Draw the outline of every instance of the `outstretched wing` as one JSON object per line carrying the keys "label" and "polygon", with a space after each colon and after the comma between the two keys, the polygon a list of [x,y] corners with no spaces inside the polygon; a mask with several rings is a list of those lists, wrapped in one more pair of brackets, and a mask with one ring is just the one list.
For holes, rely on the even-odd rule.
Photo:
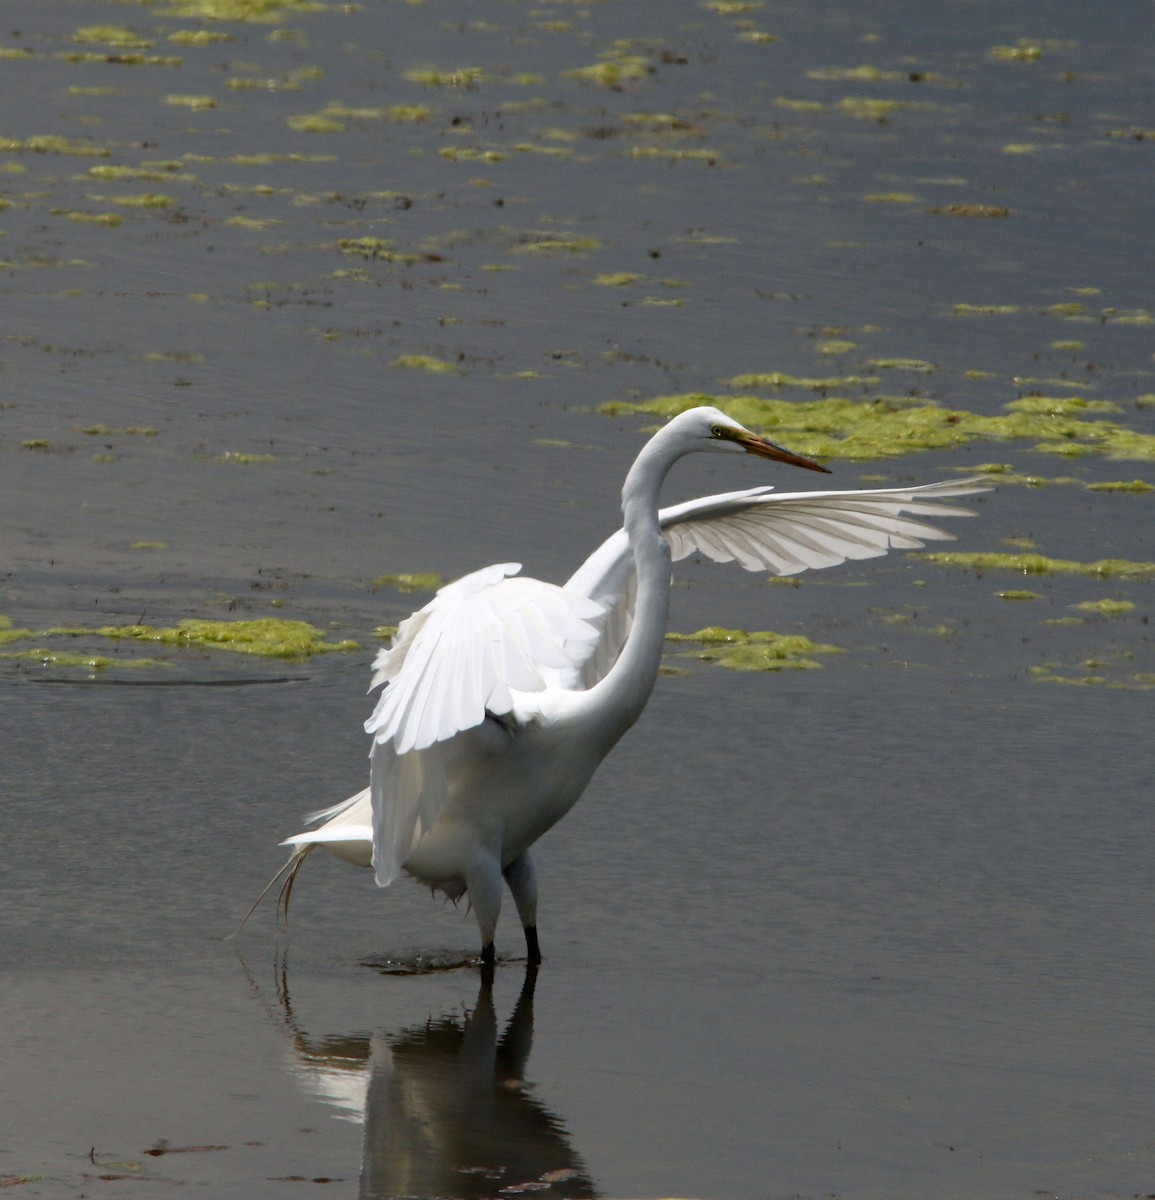
{"label": "outstretched wing", "polygon": [[565,671],[586,658],[600,635],[601,603],[559,586],[517,576],[520,564],[501,564],[473,573],[441,589],[429,604],[402,623],[392,646],[378,653],[372,687],[386,685],[374,712],[365,727],[377,744],[391,743],[397,755],[420,750],[482,723],[488,712],[499,716],[511,712],[514,692],[543,691],[555,671]]}
{"label": "outstretched wing", "polygon": [[[705,497],[662,509],[658,517],[675,561],[697,551],[717,562],[737,561],[743,568],[782,576],[883,555],[892,549],[918,549],[928,540],[952,540],[953,534],[913,518],[974,516],[973,511],[941,502],[989,490],[984,480],[973,478],[912,487],[851,491],[820,491],[777,494],[768,486]],[[603,635],[576,671],[574,682],[588,687],[602,677],[617,657],[632,625],[635,581],[632,557],[624,530],[619,530],[598,548],[566,584],[566,590],[591,597],[604,608]]]}

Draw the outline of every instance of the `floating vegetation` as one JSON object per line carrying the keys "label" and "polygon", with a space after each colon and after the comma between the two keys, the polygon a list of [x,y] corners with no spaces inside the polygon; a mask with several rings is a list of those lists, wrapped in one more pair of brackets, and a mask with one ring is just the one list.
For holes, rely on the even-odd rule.
{"label": "floating vegetation", "polygon": [[604,248],[602,243],[597,238],[587,237],[551,235],[528,235],[526,240],[517,243],[512,248],[515,253],[538,254],[583,254]]}
{"label": "floating vegetation", "polygon": [[267,463],[277,461],[277,456],[269,453],[259,453],[232,451],[227,451],[213,457],[212,461],[216,462],[245,465]]}
{"label": "floating vegetation", "polygon": [[320,0],[136,0],[143,6],[156,9],[162,15],[182,18],[263,23],[273,23],[283,20],[289,15],[322,12],[331,8],[333,4]]}
{"label": "floating vegetation", "polygon": [[89,197],[96,202],[117,204],[125,207],[154,208],[160,209],[169,207],[175,202],[173,197],[165,194],[155,193],[146,193],[137,195],[109,196],[95,196]]}
{"label": "floating vegetation", "polygon": [[639,274],[626,272],[617,272],[615,273],[599,274],[590,281],[594,285],[610,287],[625,287],[645,277]]}
{"label": "floating vegetation", "polygon": [[408,354],[399,356],[390,362],[389,366],[397,368],[444,374],[461,374],[459,365],[436,357],[427,355]]}
{"label": "floating vegetation", "polygon": [[824,81],[861,81],[874,82],[907,80],[910,73],[894,70],[885,70],[869,65],[862,65],[852,68],[831,67],[810,69],[806,73],[808,78]]}
{"label": "floating vegetation", "polygon": [[1097,616],[1110,617],[1122,616],[1134,611],[1136,607],[1134,602],[1109,598],[1099,600],[1078,602],[1069,606],[1076,610]]}
{"label": "floating vegetation", "polygon": [[283,224],[282,220],[278,218],[255,218],[238,215],[234,215],[224,219],[223,224],[227,226],[257,231],[263,231],[275,226]]}
{"label": "floating vegetation", "polygon": [[979,305],[960,303],[952,306],[951,312],[956,316],[1012,315],[1022,311],[1021,306],[1014,304],[997,305],[999,304]]}
{"label": "floating vegetation", "polygon": [[736,670],[778,671],[792,669],[818,669],[822,665],[813,655],[841,653],[842,649],[836,645],[817,643],[802,635],[783,635],[768,631],[749,632],[718,627],[707,627],[690,634],[667,633],[666,640],[676,644],[693,643],[699,648],[684,652],[686,657],[694,657]]}
{"label": "floating vegetation", "polygon": [[149,49],[155,44],[153,40],[142,37],[134,31],[125,27],[105,26],[88,26],[76,29],[71,36],[72,41],[80,43],[100,43],[120,48]]}
{"label": "floating vegetation", "polygon": [[463,67],[447,69],[435,67],[423,67],[404,70],[403,77],[408,81],[431,87],[472,89],[484,84],[501,83],[519,86],[536,86],[543,82],[542,76],[530,73],[516,73],[507,71],[491,72],[479,67]]}
{"label": "floating vegetation", "polygon": [[[306,132],[336,133],[346,128],[346,121],[393,121],[395,125],[414,124],[432,119],[433,111],[427,104],[390,104],[381,108],[354,108],[338,101],[331,101],[315,113],[304,113],[287,119],[289,127]],[[299,73],[291,79],[280,82],[274,79],[230,79],[228,85],[241,90],[260,87],[270,90],[281,88],[299,88]]]}
{"label": "floating vegetation", "polygon": [[22,139],[0,137],[0,152],[13,152],[26,151],[39,154],[51,154],[72,155],[84,157],[108,157],[112,154],[110,148],[95,143],[71,139],[58,135],[37,135]]}
{"label": "floating vegetation", "polygon": [[623,152],[624,157],[636,159],[658,159],[668,161],[694,160],[703,161],[710,165],[714,165],[721,160],[722,156],[718,151],[703,147],[692,148],[668,146],[643,145],[631,147]]}
{"label": "floating vegetation", "polygon": [[183,65],[183,59],[178,56],[168,56],[142,53],[138,51],[127,51],[114,49],[108,52],[74,51],[59,53],[53,57],[72,63],[103,63],[130,66],[150,65],[154,66],[179,67]]}
{"label": "floating vegetation", "polygon": [[774,102],[775,106],[799,112],[814,113],[822,111],[825,107],[823,103],[815,100],[783,97],[777,97]]}
{"label": "floating vegetation", "polygon": [[935,364],[924,360],[909,358],[877,358],[866,360],[864,365],[879,370],[901,370],[927,374],[934,372],[936,368]]}
{"label": "floating vegetation", "polygon": [[702,7],[724,16],[732,16],[743,15],[763,9],[765,5],[765,0],[699,0]]}
{"label": "floating vegetation", "polygon": [[1108,324],[1143,326],[1149,326],[1155,323],[1155,317],[1144,309],[1120,312],[1112,309],[1104,309],[1103,314],[1104,319]]}
{"label": "floating vegetation", "polygon": [[855,119],[870,121],[881,124],[886,123],[893,114],[902,110],[929,109],[936,106],[930,104],[899,100],[867,97],[844,97],[837,106],[843,113]]}
{"label": "floating vegetation", "polygon": [[165,98],[165,104],[174,107],[181,107],[196,110],[211,109],[217,106],[217,100],[211,95],[168,94]]}
{"label": "floating vegetation", "polygon": [[998,45],[991,48],[990,53],[991,58],[997,61],[1012,62],[1035,62],[1043,57],[1043,47],[1037,43],[1021,38],[1018,43],[1012,46]]}
{"label": "floating vegetation", "polygon": [[340,239],[337,244],[344,253],[358,254],[368,258],[383,257],[390,252],[392,244],[389,240],[376,237],[367,237]]}
{"label": "floating vegetation", "polygon": [[132,167],[127,165],[101,164],[88,168],[86,174],[92,178],[109,181],[122,180],[134,180],[146,182],[195,182],[195,176],[185,173],[179,173],[179,164],[172,164],[162,168],[154,165]]}
{"label": "floating vegetation", "polygon": [[113,640],[133,640],[184,649],[215,649],[270,658],[305,658],[325,653],[345,653],[361,649],[359,644],[351,640],[336,642],[324,641],[324,633],[308,622],[275,618],[260,618],[249,620],[225,621],[187,618],[171,628],[142,625],[61,628],[45,630],[42,636],[69,637],[96,636]]}
{"label": "floating vegetation", "polygon": [[266,153],[237,154],[229,156],[223,160],[231,164],[241,166],[265,166],[278,163],[327,163],[336,161],[335,155],[307,154],[297,152],[289,153]]}
{"label": "floating vegetation", "polygon": [[1140,494],[1155,491],[1155,486],[1143,480],[1136,479],[1129,481],[1103,481],[1086,484],[1087,490],[1095,491]]}
{"label": "floating vegetation", "polygon": [[475,147],[446,146],[438,150],[439,156],[451,161],[460,161],[496,163],[506,161],[510,155],[506,152],[492,149],[485,150]]}
{"label": "floating vegetation", "polygon": [[59,668],[78,668],[99,672],[111,667],[124,668],[139,668],[170,667],[171,663],[152,658],[125,658],[54,650],[47,647],[37,647],[11,651],[0,652],[0,659],[34,662],[44,666]]}
{"label": "floating vegetation", "polygon": [[389,588],[408,594],[421,591],[435,591],[441,587],[445,580],[437,573],[402,573],[378,576],[372,580],[370,585],[372,589]]}
{"label": "floating vegetation", "polygon": [[1119,559],[1105,559],[1086,562],[1057,559],[1034,553],[966,552],[917,552],[912,557],[945,566],[955,566],[981,573],[989,571],[1007,571],[1024,575],[1038,575],[1057,574],[1130,579],[1155,579],[1155,562],[1141,562]]}
{"label": "floating vegetation", "polygon": [[972,203],[955,203],[942,206],[929,207],[926,211],[931,214],[951,217],[988,219],[993,218],[1005,218],[1012,214],[1009,207]]}
{"label": "floating vegetation", "polygon": [[776,389],[797,388],[820,392],[826,392],[843,388],[868,386],[879,383],[880,379],[876,376],[845,376],[814,378],[792,376],[783,372],[766,372],[741,374],[732,377],[727,381],[730,386],[736,388],[772,388]]}
{"label": "floating vegetation", "polygon": [[234,41],[233,35],[224,31],[204,29],[191,30],[191,29],[176,31],[168,35],[168,40],[176,45],[195,46],[207,46]]}
{"label": "floating vegetation", "polygon": [[1105,673],[1114,665],[1099,659],[1089,659],[1077,664],[1050,663],[1029,668],[1030,677],[1036,682],[1089,687],[1106,687],[1114,689],[1146,691],[1155,688],[1155,672]]}
{"label": "floating vegetation", "polygon": [[644,79],[653,73],[655,68],[648,58],[616,49],[608,52],[599,62],[583,67],[564,71],[563,76],[599,86],[619,90],[626,84]]}
{"label": "floating vegetation", "polygon": [[73,222],[110,227],[116,227],[122,224],[124,219],[122,215],[114,212],[94,213],[79,211],[71,211],[58,214]]}
{"label": "floating vegetation", "polygon": [[37,636],[32,630],[14,627],[11,618],[5,615],[0,615],[0,645]]}
{"label": "floating vegetation", "polygon": [[286,122],[290,128],[296,132],[325,134],[342,132],[347,128],[343,122],[322,114],[317,113],[296,115],[286,118]]}
{"label": "floating vegetation", "polygon": [[1032,395],[1019,398],[1006,404],[1006,409],[1011,412],[1041,415],[1047,417],[1066,417],[1084,414],[1117,414],[1123,411],[1119,405],[1109,401],[1088,400],[1082,397],[1060,397]]}
{"label": "floating vegetation", "polygon": [[1012,590],[999,591],[996,594],[999,598],[1010,601],[1031,601],[1041,599],[1041,594],[1026,590]]}
{"label": "floating vegetation", "polygon": [[433,112],[428,106],[419,104],[399,104],[388,106],[383,113],[385,118],[396,123],[416,123],[428,121],[432,118]]}
{"label": "floating vegetation", "polygon": [[[179,650],[220,650],[268,658],[289,659],[309,658],[319,654],[352,652],[362,648],[353,640],[328,642],[321,631],[307,622],[275,618],[229,621],[190,619],[180,621],[176,626],[160,627],[138,624],[122,626],[60,627],[37,631],[13,627],[10,618],[0,616],[0,645],[30,640],[50,642],[59,639],[97,638],[113,642],[144,642]],[[39,646],[4,652],[0,657],[26,659],[54,666],[81,666],[92,669],[103,669],[110,666],[167,666],[162,660],[113,658],[85,652],[60,651],[49,646]]]}
{"label": "floating vegetation", "polygon": [[[158,362],[171,363],[202,363],[206,361],[206,355],[200,352],[188,351],[165,351],[149,351],[140,356],[142,361],[152,363]],[[125,431],[136,433],[156,433],[154,429],[145,428],[145,429],[132,428]]]}
{"label": "floating vegetation", "polygon": [[[988,416],[942,406],[921,396],[877,396],[863,400],[831,395],[819,400],[766,399],[751,395],[716,396],[694,393],[658,397],[644,402],[610,402],[598,410],[612,416],[635,412],[668,418],[701,403],[721,406],[743,424],[790,440],[799,453],[845,459],[871,459],[964,445],[975,440],[1032,439],[1034,451],[1067,456],[1099,453],[1109,458],[1155,461],[1155,435],[1139,433],[1109,419],[1084,419],[1118,410],[1111,402],[1086,400],[1082,397],[1021,397],[1006,404],[1004,414]],[[877,384],[877,376],[805,379],[775,372],[734,376],[729,382],[734,387],[796,388],[824,392]],[[880,369],[902,369],[924,374],[935,368],[921,360],[875,359],[867,364]]]}

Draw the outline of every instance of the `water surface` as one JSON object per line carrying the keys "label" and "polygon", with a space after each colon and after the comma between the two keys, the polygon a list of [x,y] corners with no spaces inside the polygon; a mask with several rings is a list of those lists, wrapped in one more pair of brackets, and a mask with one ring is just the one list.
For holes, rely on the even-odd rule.
{"label": "water surface", "polygon": [[[516,924],[506,915],[492,994],[470,969],[386,975],[382,961],[459,961],[473,950],[472,918],[314,855],[296,887],[291,940],[262,909],[237,941],[221,941],[283,859],[276,845],[310,811],[364,786],[367,669],[376,634],[424,600],[375,581],[400,572],[458,573],[512,558],[543,578],[563,579],[617,522],[617,488],[652,418],[600,407],[692,392],[736,398],[750,372],[830,381],[753,392],[803,403],[825,396],[1000,417],[1018,400],[1050,396],[1057,429],[1077,399],[1116,432],[1030,433],[830,459],[836,487],[935,479],[997,467],[1001,486],[952,527],[965,551],[1030,549],[1067,561],[1154,561],[1150,493],[1101,486],[1154,482],[1148,182],[1154,128],[1151,23],[1127,5],[1087,17],[1073,4],[842,5],[385,3],[270,7],[265,23],[208,4],[8,0],[0,66],[4,332],[0,353],[3,544],[0,613],[29,634],[0,644],[4,756],[4,1112],[0,1180],[37,1197],[162,1193],[182,1183],[214,1196],[481,1195],[972,1197],[1141,1195],[1151,1191],[1152,957],[1149,575],[981,573],[901,555],[804,577],[792,588],[706,562],[680,569],[671,624],[797,631],[843,648],[818,670],[743,674],[672,653],[647,714],[599,773],[584,802],[541,844],[543,970],[527,982]],[[99,627],[268,616],[305,620],[364,649],[289,662],[108,640]],[[754,464],[680,464],[671,497],[792,479]]]}

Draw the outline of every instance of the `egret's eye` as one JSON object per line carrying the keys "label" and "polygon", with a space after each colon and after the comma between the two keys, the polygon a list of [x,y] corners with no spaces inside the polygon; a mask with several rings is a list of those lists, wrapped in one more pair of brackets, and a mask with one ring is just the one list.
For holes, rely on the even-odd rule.
{"label": "egret's eye", "polygon": [[712,426],[710,431],[712,436],[716,438],[721,438],[725,436],[723,427],[719,425]]}

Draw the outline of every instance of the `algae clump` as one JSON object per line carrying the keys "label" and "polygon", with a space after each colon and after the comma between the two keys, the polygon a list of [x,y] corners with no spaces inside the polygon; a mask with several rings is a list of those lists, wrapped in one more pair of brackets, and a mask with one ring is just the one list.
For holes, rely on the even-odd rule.
{"label": "algae clump", "polygon": [[395,368],[424,371],[443,374],[461,374],[460,368],[455,364],[434,356],[411,354],[405,354],[391,360],[388,365]]}
{"label": "algae clump", "polygon": [[331,4],[320,0],[140,0],[147,8],[156,4],[162,15],[173,16],[186,19],[229,20],[259,23],[275,23],[291,13],[323,12],[331,8]]}
{"label": "algae clump", "polygon": [[10,617],[0,615],[0,645],[29,638],[35,636],[34,632],[30,629],[14,627]]}
{"label": "algae clump", "polygon": [[383,575],[373,579],[370,586],[375,590],[381,588],[391,588],[404,593],[412,593],[420,591],[434,591],[441,587],[444,581],[438,573],[402,573],[398,574]]}
{"label": "algae clump", "polygon": [[911,556],[922,560],[948,566],[958,566],[980,572],[991,570],[1004,570],[1026,575],[1060,574],[1139,579],[1155,578],[1155,562],[1140,562],[1118,559],[1107,559],[1085,562],[1057,559],[1033,553],[965,552],[921,552]]}
{"label": "algae clump", "polygon": [[104,656],[52,650],[42,647],[0,653],[0,659],[37,662],[44,666],[59,667],[83,667],[93,671],[100,671],[112,667],[138,668],[167,667],[171,664],[155,659],[123,659]]}
{"label": "algae clump", "polygon": [[1085,601],[1069,606],[1077,610],[1095,615],[1110,617],[1123,615],[1134,610],[1136,606],[1133,602],[1108,598],[1094,601]]}
{"label": "algae clump", "polygon": [[667,641],[677,643],[694,643],[700,648],[685,653],[689,657],[694,657],[736,670],[777,671],[791,669],[818,669],[822,665],[811,656],[818,654],[842,653],[841,648],[830,644],[816,643],[802,635],[783,635],[768,631],[749,632],[718,627],[707,627],[690,634],[666,633]]}
{"label": "algae clump", "polygon": [[[748,394],[725,396],[691,393],[657,397],[641,403],[620,401],[602,405],[598,410],[608,415],[647,414],[668,418],[701,404],[720,406],[743,424],[774,437],[789,436],[796,451],[810,456],[863,460],[962,446],[979,439],[999,441],[1033,439],[1033,451],[1067,456],[1097,453],[1113,459],[1155,461],[1155,435],[1134,431],[1104,416],[1119,410],[1112,402],[1087,400],[1081,397],[1025,397],[1008,402],[1002,414],[991,416],[945,407],[922,396],[878,396],[863,398],[829,395],[817,400],[770,399]],[[737,375],[728,381],[735,388],[766,387],[779,391],[794,388],[820,392],[875,385],[877,377],[803,379],[777,372]],[[871,366],[926,372],[934,367],[919,360],[874,360]]]}
{"label": "algae clump", "polygon": [[180,648],[217,649],[269,658],[305,658],[324,653],[353,651],[362,648],[354,641],[326,642],[322,632],[309,622],[274,618],[231,621],[199,619],[184,619],[172,628],[142,625],[60,628],[44,631],[47,636],[97,636],[113,640],[133,640]]}

